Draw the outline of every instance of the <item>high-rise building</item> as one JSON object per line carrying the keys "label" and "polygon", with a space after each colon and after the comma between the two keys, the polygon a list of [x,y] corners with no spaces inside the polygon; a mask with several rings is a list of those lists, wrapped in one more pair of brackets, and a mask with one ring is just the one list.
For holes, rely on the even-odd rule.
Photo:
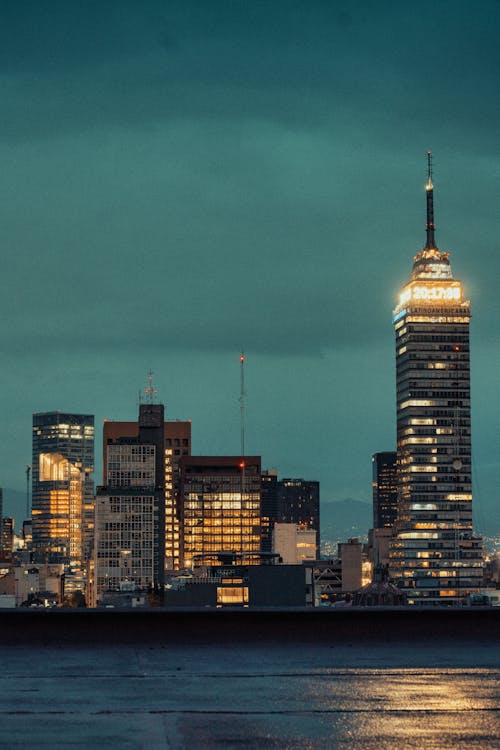
{"label": "high-rise building", "polygon": [[[125,590],[148,591],[161,577],[161,564],[159,558],[162,547],[159,543],[158,511],[164,500],[163,488],[157,486],[157,445],[153,442],[142,443],[139,439],[122,438],[107,446],[107,485],[97,489],[95,513],[95,533],[92,602],[97,605],[106,594]],[[158,413],[160,433],[163,437],[163,409]],[[163,451],[159,458],[163,461]]]}
{"label": "high-rise building", "polygon": [[278,521],[282,523],[290,523],[299,524],[316,531],[317,545],[317,555],[319,559],[320,543],[320,489],[318,481],[307,481],[303,479],[284,478],[278,482]]}
{"label": "high-rise building", "polygon": [[396,520],[397,510],[397,452],[378,452],[372,455],[372,478],[373,500],[373,528],[377,529],[386,528],[392,528]]}
{"label": "high-rise building", "polygon": [[272,552],[273,546],[273,532],[274,524],[279,520],[278,499],[278,477],[277,470],[266,470],[262,471],[261,484],[261,548],[263,552]]}
{"label": "high-rise building", "polygon": [[260,560],[261,542],[261,457],[209,456],[189,456],[181,459],[180,515],[184,568],[194,568],[202,565],[241,564],[258,564]]}
{"label": "high-rise building", "polygon": [[179,481],[179,463],[182,457],[191,455],[191,421],[164,421],[164,407],[160,404],[147,403],[140,405],[139,421],[133,422],[119,422],[105,421],[103,429],[103,485],[108,483],[108,446],[125,438],[137,440],[142,443],[151,443],[156,445],[156,487],[163,492],[165,502],[158,505],[158,538],[163,540],[163,549],[158,551],[159,559],[163,558],[162,570],[173,571],[179,569],[181,553],[178,501]]}
{"label": "high-rise building", "polygon": [[428,164],[426,245],[415,257],[410,280],[403,288],[393,318],[396,340],[398,492],[398,513],[395,536],[391,549],[391,576],[407,592],[409,604],[457,604],[480,586],[482,571],[482,541],[474,537],[472,527],[470,376],[469,340],[470,302],[465,296],[461,282],[453,277],[448,254],[437,249],[435,238],[431,157]]}
{"label": "high-rise building", "polygon": [[14,546],[14,519],[10,517],[2,517],[0,520],[0,552],[8,556],[13,552]]}
{"label": "high-rise building", "polygon": [[61,563],[67,565],[67,574],[74,573],[78,578],[91,551],[94,513],[94,495],[92,474],[94,465],[94,416],[88,415],[49,412],[33,414],[32,504],[33,546],[36,562]]}

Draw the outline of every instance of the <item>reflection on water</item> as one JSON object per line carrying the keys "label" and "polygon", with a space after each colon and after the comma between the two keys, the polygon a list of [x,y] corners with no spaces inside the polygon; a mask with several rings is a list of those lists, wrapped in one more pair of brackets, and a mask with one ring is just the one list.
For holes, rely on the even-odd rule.
{"label": "reflection on water", "polygon": [[468,670],[412,669],[378,670],[345,670],[308,673],[253,675],[253,698],[244,697],[246,708],[238,699],[238,678],[234,675],[232,710],[210,712],[211,716],[189,715],[182,716],[182,741],[179,747],[192,746],[202,742],[205,748],[227,747],[304,749],[373,750],[498,750],[500,739],[500,671],[487,669]]}
{"label": "reflection on water", "polygon": [[391,645],[360,647],[274,645],[150,647],[146,646],[107,648],[0,648],[0,749],[23,750],[33,741],[32,726],[36,726],[36,750],[49,750],[62,745],[73,748],[104,747],[108,750],[185,749],[310,750],[498,750],[500,744],[500,656],[496,643],[461,648],[427,644],[419,649]]}

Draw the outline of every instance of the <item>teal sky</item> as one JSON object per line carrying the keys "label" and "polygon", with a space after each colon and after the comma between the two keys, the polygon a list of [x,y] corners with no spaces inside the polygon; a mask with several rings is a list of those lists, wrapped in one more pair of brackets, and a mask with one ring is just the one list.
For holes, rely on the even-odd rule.
{"label": "teal sky", "polygon": [[129,2],[4,2],[0,6],[0,81],[2,109],[0,124],[0,226],[2,253],[1,397],[4,438],[0,447],[0,485],[23,489],[25,465],[31,461],[31,412],[57,409],[96,414],[99,455],[102,418],[135,419],[138,393],[151,367],[169,418],[192,419],[195,453],[233,453],[239,450],[239,350],[247,352],[247,448],[283,474],[321,480],[322,500],[371,499],[371,452],[393,448],[395,437],[395,368],[391,312],[415,254],[424,244],[426,150],[434,151],[437,242],[441,250],[450,250],[453,269],[472,299],[473,425],[478,504],[486,515],[499,504],[499,264],[500,98],[499,4],[495,2],[332,2],[328,0]]}

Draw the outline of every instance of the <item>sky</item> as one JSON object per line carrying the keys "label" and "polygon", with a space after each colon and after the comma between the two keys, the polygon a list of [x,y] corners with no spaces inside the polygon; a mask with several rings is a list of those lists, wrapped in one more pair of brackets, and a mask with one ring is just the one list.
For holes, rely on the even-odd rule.
{"label": "sky", "polygon": [[426,150],[433,150],[437,245],[451,252],[452,268],[472,300],[472,398],[476,507],[487,515],[500,507],[499,403],[498,398],[500,297],[498,293],[499,263],[500,98],[499,3],[423,0],[419,3],[313,0],[232,0],[23,2],[4,0],[0,5],[0,224],[2,259],[0,399],[4,438],[0,444],[0,485],[23,490],[25,466],[31,462],[31,414],[53,410],[96,414],[96,455],[100,454],[102,419],[134,420],[140,392],[151,369],[168,418],[191,419],[195,454],[238,454],[240,445],[239,352],[246,351],[246,449],[282,475],[320,480],[322,501],[371,499],[371,453],[395,446],[395,357],[391,313],[402,285],[409,279],[413,256],[425,243]]}

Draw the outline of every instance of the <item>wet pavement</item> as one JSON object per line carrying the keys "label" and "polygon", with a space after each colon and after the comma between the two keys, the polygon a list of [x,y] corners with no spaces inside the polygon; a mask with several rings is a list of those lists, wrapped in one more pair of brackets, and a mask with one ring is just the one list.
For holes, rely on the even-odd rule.
{"label": "wet pavement", "polygon": [[383,750],[419,749],[490,750],[500,747],[500,650],[497,645],[455,641],[450,647],[440,642],[337,644],[261,642],[257,643],[93,645],[13,645],[0,647],[0,748],[106,748],[135,749],[174,748],[282,748],[290,750],[324,748]]}

